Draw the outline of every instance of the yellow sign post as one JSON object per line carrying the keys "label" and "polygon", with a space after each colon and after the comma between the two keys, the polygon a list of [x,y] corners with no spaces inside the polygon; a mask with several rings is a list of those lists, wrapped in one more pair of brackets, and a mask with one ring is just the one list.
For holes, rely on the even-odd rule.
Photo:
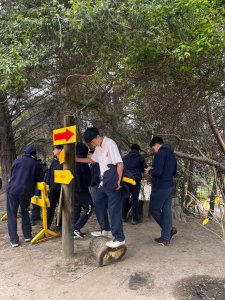
{"label": "yellow sign post", "polygon": [[74,177],[70,171],[71,170],[55,170],[54,173],[54,182],[57,183],[65,184],[69,184]]}
{"label": "yellow sign post", "polygon": [[39,243],[40,242],[44,241],[44,238],[49,238],[49,235],[52,236],[56,237],[60,235],[59,234],[49,229],[48,230],[47,221],[47,207],[50,207],[50,203],[48,198],[46,195],[49,190],[49,186],[44,183],[46,182],[40,182],[39,184],[38,182],[36,188],[41,191],[41,197],[37,196],[33,196],[31,199],[31,203],[40,206],[42,209],[42,213],[43,229],[31,240],[31,244]]}

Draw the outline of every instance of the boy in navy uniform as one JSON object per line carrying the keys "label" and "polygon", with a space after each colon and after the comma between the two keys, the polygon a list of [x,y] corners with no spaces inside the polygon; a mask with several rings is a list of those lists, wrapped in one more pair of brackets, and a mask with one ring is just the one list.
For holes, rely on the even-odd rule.
{"label": "boy in navy uniform", "polygon": [[12,247],[19,247],[19,237],[17,233],[17,212],[20,205],[22,217],[22,231],[26,242],[30,241],[32,236],[31,235],[32,229],[28,210],[30,205],[31,199],[35,192],[35,187],[37,182],[43,182],[43,172],[41,164],[37,161],[36,156],[36,149],[34,146],[30,146],[25,149],[23,156],[19,158],[14,161],[12,166],[10,182],[7,186],[7,206],[8,226],[8,230],[11,242]]}
{"label": "boy in navy uniform", "polygon": [[61,170],[62,168],[59,161],[59,155],[63,148],[63,146],[61,145],[55,145],[53,149],[53,153],[54,157],[46,177],[46,182],[49,186],[49,193],[48,197],[50,202],[50,206],[47,211],[47,220],[48,228],[50,228],[52,224],[54,217],[56,207],[59,201],[60,195],[61,184],[57,183],[54,182],[54,171],[57,170]]}
{"label": "boy in navy uniform", "polygon": [[[84,238],[86,233],[81,232],[81,230],[87,222],[91,216],[93,211],[93,204],[91,196],[89,191],[89,187],[91,183],[91,174],[89,165],[87,163],[83,163],[75,162],[74,179],[75,177],[74,186],[75,192],[74,215],[74,238]],[[88,152],[88,147],[84,144],[80,142],[76,142],[76,156],[80,158],[87,158]],[[84,211],[81,213],[81,209]]]}
{"label": "boy in navy uniform", "polygon": [[[92,163],[97,162],[99,164],[101,175],[101,180],[100,185],[94,199],[94,205],[95,211],[100,227],[99,235],[109,235],[110,229],[114,239],[106,243],[106,247],[115,248],[125,244],[125,237],[123,233],[122,214],[122,207],[121,182],[123,170],[123,162],[116,143],[111,139],[105,136],[100,136],[98,129],[95,127],[88,127],[84,133],[84,140],[92,146],[96,148],[91,158],[76,158],[76,162],[87,163]],[[111,227],[109,223],[107,210],[109,214],[111,222]]]}

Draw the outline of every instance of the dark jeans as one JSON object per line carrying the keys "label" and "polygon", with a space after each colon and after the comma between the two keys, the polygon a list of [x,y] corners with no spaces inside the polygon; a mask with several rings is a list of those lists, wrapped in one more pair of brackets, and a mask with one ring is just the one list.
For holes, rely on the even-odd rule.
{"label": "dark jeans", "polygon": [[96,214],[97,219],[100,226],[101,230],[104,230],[109,231],[110,229],[107,210],[109,211],[109,215],[111,222],[111,228],[112,234],[118,242],[119,241],[124,241],[125,237],[123,233],[122,216],[122,200],[121,191],[119,190],[111,190],[107,188],[100,186],[95,196],[94,201],[94,206]]}
{"label": "dark jeans", "polygon": [[32,207],[31,218],[32,222],[41,220],[41,216],[40,211],[41,210],[40,206],[33,204],[32,203]]}
{"label": "dark jeans", "polygon": [[[93,210],[93,204],[91,196],[88,190],[85,192],[76,192],[75,194],[74,213],[74,230],[79,230],[85,225],[92,214]],[[83,209],[83,211],[81,214],[81,209]]]}
{"label": "dark jeans", "polygon": [[[40,206],[33,204],[32,203],[31,219],[32,222],[41,220],[41,213],[40,215],[41,210]],[[40,197],[41,195],[41,191],[37,190],[35,190],[35,195]]]}
{"label": "dark jeans", "polygon": [[50,206],[47,211],[47,221],[48,227],[49,229],[52,224],[54,217],[56,207],[59,201],[60,193],[60,189],[58,190],[50,190],[48,197],[49,197],[50,205]]}
{"label": "dark jeans", "polygon": [[31,230],[32,232],[31,224],[28,211],[31,199],[31,198],[32,197],[15,195],[10,193],[7,193],[7,206],[8,226],[8,230],[11,242],[15,244],[19,242],[19,237],[17,233],[17,214],[19,206],[20,206],[21,210],[22,220],[22,231],[25,239],[31,238]]}
{"label": "dark jeans", "polygon": [[139,221],[139,195],[140,191],[141,183],[140,181],[136,180],[136,184],[135,186],[128,184],[129,192],[129,193],[128,197],[123,198],[123,206],[122,213],[123,219],[127,219],[127,215],[132,205],[132,211],[133,221]]}
{"label": "dark jeans", "polygon": [[171,188],[163,189],[154,189],[153,187],[150,197],[150,201],[149,210],[151,214],[157,223],[158,223],[162,230],[161,231],[161,238],[166,241],[170,241],[170,234],[172,227],[172,198],[174,191],[174,187],[169,187]]}

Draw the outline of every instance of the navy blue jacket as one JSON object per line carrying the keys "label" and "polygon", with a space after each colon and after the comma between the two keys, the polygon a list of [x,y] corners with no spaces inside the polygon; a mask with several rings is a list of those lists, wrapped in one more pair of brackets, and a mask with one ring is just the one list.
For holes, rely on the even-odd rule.
{"label": "navy blue jacket", "polygon": [[147,167],[146,163],[144,159],[140,154],[138,150],[131,150],[127,155],[123,157],[124,168],[125,168],[130,171],[133,176],[135,179],[136,180],[141,180],[142,178],[142,173],[144,173],[144,169]]}
{"label": "navy blue jacket", "polygon": [[150,170],[149,173],[152,177],[152,188],[167,189],[165,188],[173,187],[174,185],[173,178],[176,174],[177,165],[177,161],[170,145],[162,145],[157,153],[155,154],[153,162],[153,169]]}
{"label": "navy blue jacket", "polygon": [[54,158],[47,173],[46,178],[46,183],[48,184],[50,189],[53,190],[60,190],[61,186],[61,184],[59,183],[55,183],[54,180],[54,171],[57,170],[61,170],[62,168],[62,166],[61,166],[59,161],[57,157],[54,157]]}
{"label": "navy blue jacket", "polygon": [[100,168],[98,163],[93,163],[90,165],[91,175],[91,182],[90,186],[94,187],[95,186],[99,186],[100,182]]}
{"label": "navy blue jacket", "polygon": [[16,195],[26,198],[31,198],[35,193],[35,187],[37,182],[43,182],[44,174],[43,175],[43,170],[41,164],[37,161],[36,157],[32,157],[34,156],[28,154],[24,154],[22,157],[15,160],[12,165],[10,182],[8,183],[7,188],[7,192]]}
{"label": "navy blue jacket", "polygon": [[[74,174],[74,186],[75,192],[84,192],[89,191],[89,187],[91,183],[91,172],[88,163],[81,163],[77,162],[75,163]],[[77,142],[76,145],[76,155],[77,157],[86,158],[88,153],[88,147],[84,144],[80,142]]]}

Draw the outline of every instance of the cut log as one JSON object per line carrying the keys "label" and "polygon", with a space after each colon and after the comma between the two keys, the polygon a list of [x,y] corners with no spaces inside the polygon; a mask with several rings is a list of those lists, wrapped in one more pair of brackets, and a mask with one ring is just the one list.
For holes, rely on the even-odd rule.
{"label": "cut log", "polygon": [[118,262],[125,254],[127,249],[126,245],[123,245],[119,247],[115,248],[110,248],[106,246],[106,242],[110,240],[109,238],[102,236],[100,237],[94,237],[91,241],[89,247],[90,253],[97,259],[98,265],[100,267],[112,264]]}
{"label": "cut log", "polygon": [[144,200],[139,200],[139,215],[140,219],[150,218],[148,217],[150,217],[149,208],[149,202],[151,201],[147,200],[148,201]]}

